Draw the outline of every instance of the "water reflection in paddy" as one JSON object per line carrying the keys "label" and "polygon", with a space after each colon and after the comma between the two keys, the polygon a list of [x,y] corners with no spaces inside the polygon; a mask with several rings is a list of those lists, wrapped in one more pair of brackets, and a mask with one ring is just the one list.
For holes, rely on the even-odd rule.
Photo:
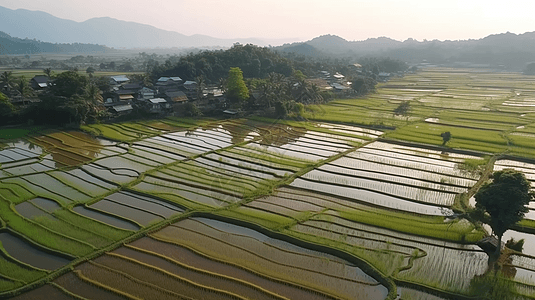
{"label": "water reflection in paddy", "polygon": [[89,209],[83,206],[74,206],[73,211],[79,214],[87,217],[107,224],[122,229],[136,231],[141,228],[136,224],[120,218],[111,216],[94,210]]}
{"label": "water reflection in paddy", "polygon": [[39,249],[27,242],[15,236],[8,232],[0,232],[0,241],[3,247],[9,255],[20,261],[41,269],[49,270],[53,270],[61,267],[70,262],[67,259],[50,254]]}

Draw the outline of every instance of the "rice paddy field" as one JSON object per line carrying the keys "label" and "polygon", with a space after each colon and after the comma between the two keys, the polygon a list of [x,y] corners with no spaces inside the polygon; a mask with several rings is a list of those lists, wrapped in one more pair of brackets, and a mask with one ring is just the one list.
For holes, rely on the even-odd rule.
{"label": "rice paddy field", "polygon": [[[535,183],[535,161],[531,161],[529,103],[531,81],[526,76],[468,70],[433,69],[392,80],[366,99],[338,100],[310,110],[310,122],[299,122],[256,118],[223,120],[170,118],[123,123],[86,125],[79,131],[27,130],[19,134],[1,136],[0,147],[0,298],[27,299],[301,299],[474,299],[473,281],[488,272],[488,256],[476,243],[490,233],[463,217],[463,209],[474,204],[471,197],[490,171],[513,168],[523,171],[529,180]],[[504,267],[519,299],[535,299],[535,203],[526,217],[503,237],[525,238],[524,253],[510,251]],[[411,115],[402,117],[391,115],[401,101],[411,101]],[[443,148],[440,133],[450,130],[453,139]]]}

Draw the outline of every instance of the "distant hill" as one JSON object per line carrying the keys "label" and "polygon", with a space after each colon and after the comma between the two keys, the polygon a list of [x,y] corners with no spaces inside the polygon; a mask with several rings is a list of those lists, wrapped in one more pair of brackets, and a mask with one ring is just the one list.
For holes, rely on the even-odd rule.
{"label": "distant hill", "polygon": [[0,32],[0,55],[11,54],[24,54],[47,53],[92,53],[109,51],[110,49],[104,46],[92,44],[83,44],[79,43],[67,44],[62,44],[43,42],[35,40],[15,38],[1,31]]}
{"label": "distant hill", "polygon": [[117,48],[166,48],[177,47],[181,48],[198,47],[211,47],[215,46],[228,47],[237,42],[244,44],[250,43],[258,45],[268,45],[264,41],[257,39],[219,39],[203,35],[186,36],[177,32],[163,30],[152,26],[133,22],[127,22],[107,17],[93,18],[83,22],[79,22],[58,18],[41,11],[33,11],[22,9],[13,10],[0,6],[0,29],[14,37],[43,40],[54,43],[87,43],[104,45]]}
{"label": "distant hill", "polygon": [[281,49],[283,52],[294,53],[307,56],[317,57],[321,56],[325,56],[325,53],[324,53],[316,48],[306,43],[301,43],[303,44],[298,44]]}
{"label": "distant hill", "polygon": [[303,43],[286,44],[274,49],[285,52],[294,52],[298,54],[307,55],[301,48],[306,46],[306,52],[311,53],[315,56],[320,52],[327,56],[344,57],[381,56],[394,58],[413,63],[425,61],[432,63],[446,63],[450,64],[459,63],[478,64],[517,70],[521,70],[530,62],[535,61],[535,32],[529,32],[522,34],[507,33],[491,35],[478,40],[440,41],[436,40],[419,42],[413,39],[409,39],[403,42],[384,37],[369,39],[362,41],[348,41],[340,37],[332,35],[324,35]]}

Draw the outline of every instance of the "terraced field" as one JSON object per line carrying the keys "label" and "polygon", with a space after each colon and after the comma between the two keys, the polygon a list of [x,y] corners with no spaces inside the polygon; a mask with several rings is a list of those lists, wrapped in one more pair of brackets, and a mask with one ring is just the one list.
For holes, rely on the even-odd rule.
{"label": "terraced field", "polygon": [[[530,180],[535,182],[535,166],[530,148],[520,145],[529,139],[531,82],[514,75],[456,70],[426,70],[389,83],[368,99],[333,101],[321,113],[308,111],[316,121],[301,122],[260,119],[202,120],[168,118],[159,120],[83,126],[84,131],[38,131],[17,139],[1,140],[0,158],[0,298],[31,299],[223,299],[466,299],[474,294],[474,282],[488,271],[488,256],[475,244],[489,232],[465,219],[461,211],[474,202],[470,198],[489,171],[512,167],[523,171]],[[535,296],[535,212],[535,205],[530,205],[530,214],[504,236],[526,239],[525,253],[511,252],[504,268],[518,295],[532,300]],[[412,110],[409,116],[394,116],[391,111],[402,101],[411,101]],[[452,131],[451,148],[441,147],[440,131]],[[348,124],[379,124],[397,126],[397,130]],[[504,150],[514,155],[489,157]]]}

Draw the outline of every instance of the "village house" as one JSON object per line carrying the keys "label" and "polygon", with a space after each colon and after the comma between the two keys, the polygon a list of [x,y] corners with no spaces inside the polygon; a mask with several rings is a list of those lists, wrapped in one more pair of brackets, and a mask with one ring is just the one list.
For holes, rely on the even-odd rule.
{"label": "village house", "polygon": [[156,94],[156,91],[152,89],[147,87],[142,87],[137,93],[137,99],[142,100],[146,100],[150,99],[155,98]]}
{"label": "village house", "polygon": [[166,100],[162,98],[153,98],[155,99],[151,99],[147,100],[148,110],[149,112],[154,113],[160,113],[169,112],[172,108],[172,104]]}
{"label": "village house", "polygon": [[188,101],[188,98],[184,92],[180,91],[169,91],[164,94],[164,98],[170,102],[175,103],[183,103]]}
{"label": "village house", "polygon": [[33,89],[36,90],[41,90],[46,89],[49,85],[50,78],[48,76],[44,75],[36,75],[30,80],[30,84]]}
{"label": "village house", "polygon": [[113,86],[118,86],[125,83],[129,82],[129,78],[125,75],[118,75],[114,76],[111,76],[110,79],[110,84]]}
{"label": "village house", "polygon": [[160,86],[171,85],[179,85],[183,83],[183,80],[179,77],[161,77],[157,80],[156,85]]}
{"label": "village house", "polygon": [[183,86],[185,90],[185,92],[189,99],[190,98],[196,98],[197,90],[197,83],[194,81],[187,81],[185,82],[184,82]]}

